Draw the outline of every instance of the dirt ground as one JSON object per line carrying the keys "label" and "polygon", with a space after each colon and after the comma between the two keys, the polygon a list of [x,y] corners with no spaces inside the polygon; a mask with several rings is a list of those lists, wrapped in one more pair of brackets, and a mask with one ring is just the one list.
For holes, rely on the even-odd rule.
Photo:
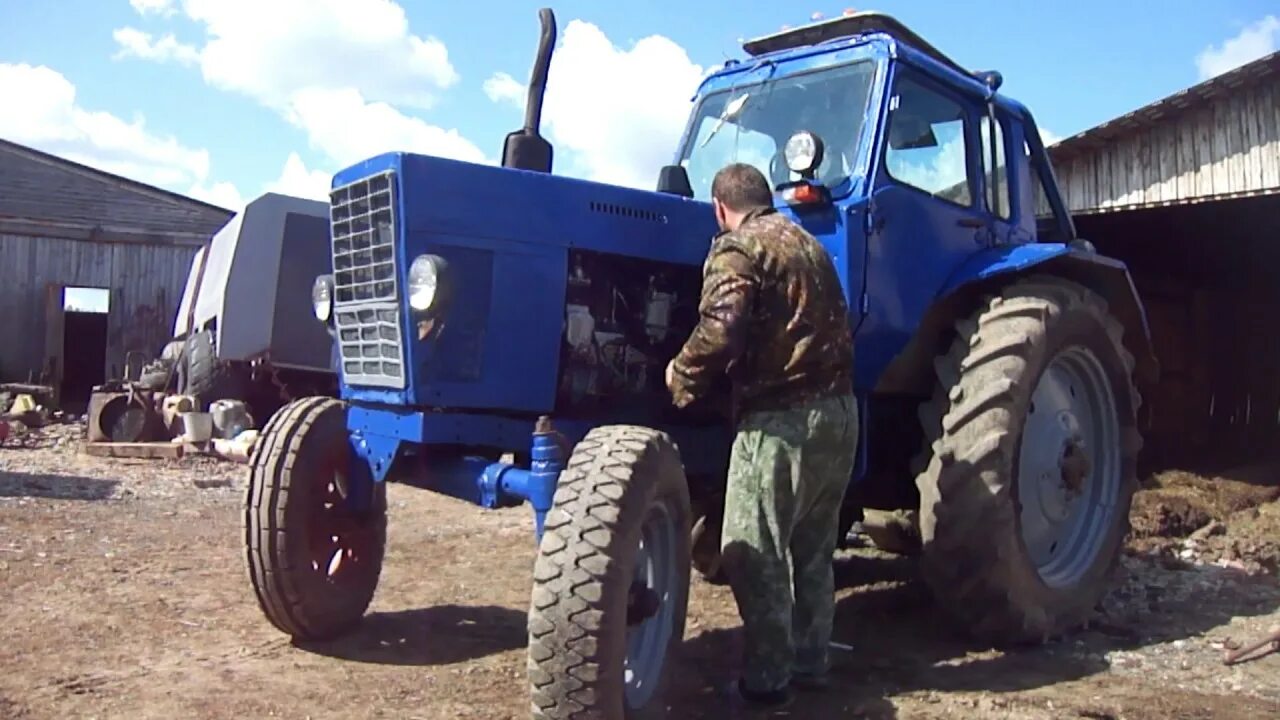
{"label": "dirt ground", "polygon": [[[274,631],[258,613],[242,564],[239,510],[245,467],[199,458],[168,462],[93,459],[77,453],[76,427],[46,428],[32,448],[0,447],[0,718],[525,718],[524,625],[534,547],[528,510],[483,511],[403,486],[390,487],[391,521],[387,566],[370,614],[355,634],[336,642],[298,647]],[[802,697],[789,713],[793,718],[1247,718],[1280,717],[1280,654],[1226,668],[1221,661],[1225,641],[1257,639],[1280,622],[1280,469],[1256,466],[1216,479],[1171,472],[1152,479],[1137,500],[1126,571],[1091,629],[1034,649],[1005,654],[969,647],[952,632],[915,576],[911,561],[861,550],[841,552],[837,565],[840,588],[836,640],[854,648],[838,655],[839,687],[824,697]],[[695,581],[685,646],[673,699],[675,718],[722,717],[710,687],[735,674],[739,638],[733,601],[726,589]]]}

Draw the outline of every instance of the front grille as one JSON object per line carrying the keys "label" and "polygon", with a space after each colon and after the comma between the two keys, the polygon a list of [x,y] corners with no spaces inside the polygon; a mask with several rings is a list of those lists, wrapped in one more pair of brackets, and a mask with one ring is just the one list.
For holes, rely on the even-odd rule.
{"label": "front grille", "polygon": [[349,384],[398,388],[405,387],[403,348],[397,288],[395,192],[394,172],[387,171],[331,191],[331,245],[334,275],[335,318],[344,377]]}

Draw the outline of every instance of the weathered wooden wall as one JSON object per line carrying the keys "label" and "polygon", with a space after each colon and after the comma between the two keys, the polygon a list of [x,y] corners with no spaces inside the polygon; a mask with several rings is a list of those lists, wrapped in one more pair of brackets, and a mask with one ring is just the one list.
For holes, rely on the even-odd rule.
{"label": "weathered wooden wall", "polygon": [[1071,138],[1049,149],[1067,205],[1074,212],[1089,212],[1164,205],[1280,192],[1280,72],[1273,71],[1273,59],[1205,83]]}
{"label": "weathered wooden wall", "polygon": [[[68,239],[0,234],[0,378],[25,380],[30,372],[40,375],[45,359],[49,287],[54,286],[109,288],[108,345],[105,361],[107,378],[121,375],[127,354],[139,350],[151,360],[171,335],[174,318],[191,262],[198,248],[183,245],[111,244]],[[76,348],[69,342],[64,352],[75,352]]]}

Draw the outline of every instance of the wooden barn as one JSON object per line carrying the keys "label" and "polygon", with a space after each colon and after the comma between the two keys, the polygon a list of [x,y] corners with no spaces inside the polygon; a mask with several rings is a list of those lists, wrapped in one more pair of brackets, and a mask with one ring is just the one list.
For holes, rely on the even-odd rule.
{"label": "wooden barn", "polygon": [[1162,372],[1158,385],[1144,389],[1149,455],[1180,464],[1209,456],[1236,457],[1245,450],[1271,450],[1280,429],[1280,241],[1280,52],[1272,54],[1066,139],[1050,148],[1054,169],[1080,236],[1093,242],[1101,252],[1127,261],[1146,304]]}
{"label": "wooden barn", "polygon": [[154,358],[171,335],[174,319],[195,253],[233,214],[229,211],[0,139],[0,308],[0,380],[48,383],[73,403],[86,398],[92,385],[123,375],[127,361],[136,364]]}

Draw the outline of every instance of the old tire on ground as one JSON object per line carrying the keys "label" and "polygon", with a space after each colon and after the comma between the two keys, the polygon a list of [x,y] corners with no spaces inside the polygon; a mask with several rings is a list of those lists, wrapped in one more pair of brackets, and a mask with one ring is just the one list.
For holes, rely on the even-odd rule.
{"label": "old tire on ground", "polygon": [[380,576],[386,540],[386,484],[374,483],[368,511],[356,513],[345,502],[350,454],[343,403],[329,398],[316,397],[297,400],[282,408],[267,425],[253,453],[244,510],[245,547],[249,576],[262,612],[281,631],[299,640],[327,640],[345,632],[361,619],[373,596]]}
{"label": "old tire on ground", "polygon": [[542,720],[630,720],[665,717],[665,689],[673,656],[684,635],[690,569],[690,498],[678,450],[665,434],[643,427],[611,426],[594,429],[577,445],[561,476],[536,559],[529,620],[528,674],[531,685],[532,717]]}
{"label": "old tire on ground", "polygon": [[921,408],[929,457],[916,481],[920,494],[921,570],[935,594],[972,637],[998,645],[1040,642],[1086,623],[1105,591],[1129,528],[1129,508],[1136,485],[1136,457],[1141,445],[1135,419],[1141,401],[1132,381],[1133,358],[1123,345],[1121,325],[1110,315],[1104,300],[1083,286],[1054,277],[1035,277],[1012,284],[957,326],[958,333],[950,352],[935,363],[939,383],[933,401]]}

